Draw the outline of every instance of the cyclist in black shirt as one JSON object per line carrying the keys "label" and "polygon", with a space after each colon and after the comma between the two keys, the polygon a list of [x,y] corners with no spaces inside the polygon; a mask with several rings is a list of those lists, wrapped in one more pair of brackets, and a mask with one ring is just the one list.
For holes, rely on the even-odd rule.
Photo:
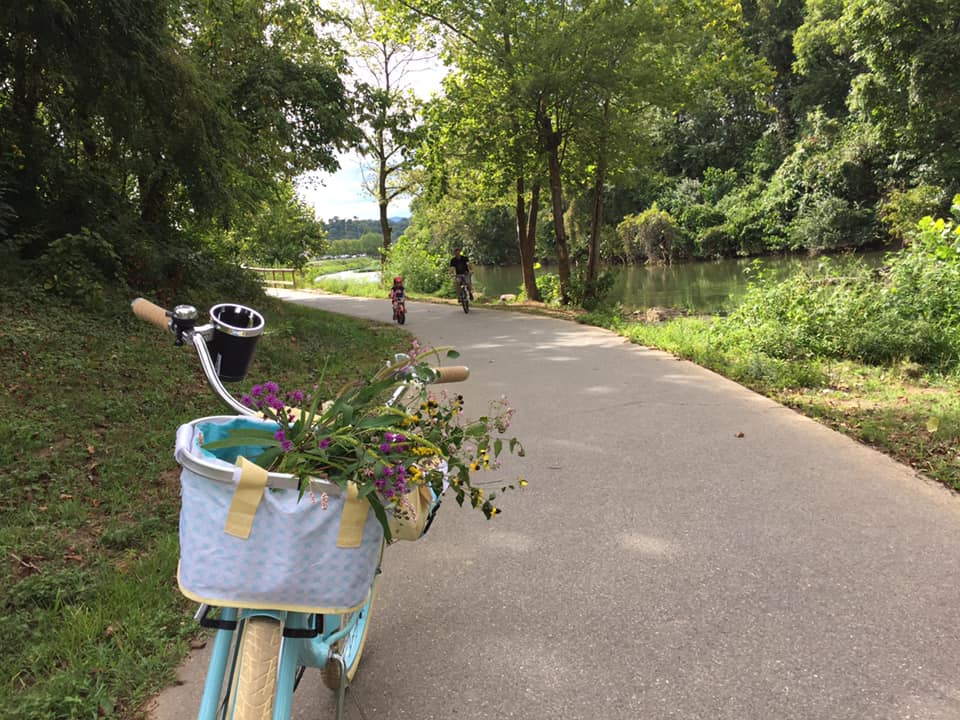
{"label": "cyclist in black shirt", "polygon": [[473,300],[473,293],[471,272],[471,268],[468,257],[464,256],[460,248],[457,248],[453,257],[450,261],[449,265],[456,279],[462,277],[468,289],[470,300]]}

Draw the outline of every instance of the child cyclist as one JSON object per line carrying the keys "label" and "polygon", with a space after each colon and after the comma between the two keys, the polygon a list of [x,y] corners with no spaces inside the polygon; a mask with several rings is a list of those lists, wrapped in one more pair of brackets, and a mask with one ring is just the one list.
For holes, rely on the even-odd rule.
{"label": "child cyclist", "polygon": [[398,319],[398,312],[405,311],[405,292],[402,277],[398,276],[393,278],[393,284],[391,288],[389,296],[392,302],[393,314],[393,320]]}

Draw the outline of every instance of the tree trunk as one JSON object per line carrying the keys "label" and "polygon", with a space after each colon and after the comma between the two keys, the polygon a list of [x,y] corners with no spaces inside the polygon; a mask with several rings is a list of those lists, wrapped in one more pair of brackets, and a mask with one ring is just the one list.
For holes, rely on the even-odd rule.
{"label": "tree trunk", "polygon": [[[598,271],[599,257],[600,233],[602,225],[603,191],[605,180],[606,152],[602,145],[598,153],[592,197],[591,227],[588,248],[588,258],[585,295],[592,299],[596,300],[596,283]],[[609,108],[609,101],[605,99],[603,110],[604,124],[608,122]]]}
{"label": "tree trunk", "polygon": [[383,241],[381,253],[381,262],[386,262],[387,253],[391,245],[392,239],[392,228],[389,223],[388,216],[388,204],[385,202],[379,202],[379,218]]}
{"label": "tree trunk", "polygon": [[592,198],[591,227],[588,248],[588,259],[586,279],[588,293],[593,297],[595,284],[597,279],[599,259],[600,232],[602,227],[603,191],[605,171],[604,162],[601,158],[596,169]]}
{"label": "tree trunk", "polygon": [[565,305],[569,302],[569,279],[570,275],[569,254],[565,225],[563,221],[564,209],[562,194],[562,182],[558,150],[558,144],[554,144],[548,151],[549,177],[556,244],[561,303]]}
{"label": "tree trunk", "polygon": [[542,109],[539,114],[540,136],[548,158],[549,180],[554,228],[556,236],[560,298],[562,304],[569,303],[569,279],[570,275],[569,254],[566,231],[563,219],[564,213],[561,168],[559,156],[562,134],[554,129],[550,118]]}
{"label": "tree trunk", "polygon": [[528,300],[539,302],[541,299],[536,285],[533,263],[535,244],[535,233],[538,203],[539,199],[539,183],[534,183],[531,193],[531,202],[529,218],[526,211],[526,207],[524,183],[522,178],[518,178],[516,184],[516,201],[517,239],[520,252],[521,266],[524,288]]}
{"label": "tree trunk", "polygon": [[381,264],[385,263],[392,239],[392,230],[388,218],[388,209],[387,182],[388,174],[387,161],[383,149],[384,140],[382,130],[378,135],[378,140],[380,144],[378,176],[378,200],[380,224],[383,242],[381,252]]}

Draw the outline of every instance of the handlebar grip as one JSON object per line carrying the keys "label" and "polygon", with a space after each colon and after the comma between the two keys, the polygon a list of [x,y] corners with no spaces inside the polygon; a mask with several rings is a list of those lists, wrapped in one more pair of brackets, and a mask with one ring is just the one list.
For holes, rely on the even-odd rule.
{"label": "handlebar grip", "polygon": [[443,383],[458,382],[466,380],[469,376],[469,368],[465,366],[450,366],[448,367],[439,367],[433,368],[436,374],[435,383]]}
{"label": "handlebar grip", "polygon": [[170,329],[170,314],[163,308],[143,298],[138,298],[132,301],[131,306],[135,315],[161,328],[166,329]]}

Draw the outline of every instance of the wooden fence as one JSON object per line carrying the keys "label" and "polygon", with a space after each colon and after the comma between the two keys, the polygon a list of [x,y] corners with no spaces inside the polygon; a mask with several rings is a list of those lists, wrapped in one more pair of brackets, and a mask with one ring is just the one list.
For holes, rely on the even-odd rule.
{"label": "wooden fence", "polygon": [[246,266],[246,269],[257,273],[260,277],[262,283],[267,286],[274,287],[286,287],[293,288],[295,285],[295,278],[296,270],[291,268],[255,267]]}

